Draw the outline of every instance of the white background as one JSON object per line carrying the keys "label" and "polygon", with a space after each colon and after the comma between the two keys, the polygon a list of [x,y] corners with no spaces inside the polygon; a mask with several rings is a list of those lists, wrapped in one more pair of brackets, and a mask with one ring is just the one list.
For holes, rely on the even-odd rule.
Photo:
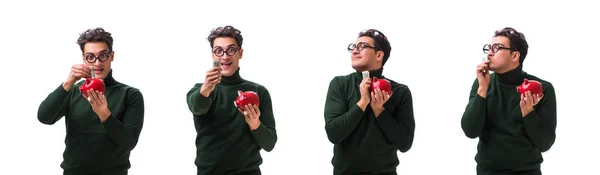
{"label": "white background", "polygon": [[261,167],[263,174],[331,174],[333,146],[326,137],[323,111],[328,82],[335,76],[351,73],[350,56],[346,49],[360,31],[369,28],[380,29],[389,39],[393,48],[383,75],[409,86],[413,94],[416,125],[414,144],[409,152],[399,155],[401,163],[398,168],[399,174],[475,174],[476,139],[468,139],[461,130],[460,121],[475,74],[475,67],[481,61],[483,44],[489,43],[495,30],[510,26],[524,33],[531,47],[524,65],[525,71],[552,82],[556,90],[558,105],[557,143],[544,155],[543,173],[547,175],[595,173],[599,162],[598,124],[596,81],[598,61],[598,6],[573,0],[557,2],[489,1],[423,1],[416,3],[365,0],[336,2],[320,1],[273,2],[239,1],[180,2],[68,1],[13,1],[0,3],[1,111],[0,174],[62,174],[60,167],[64,145],[65,127],[63,118],[54,125],[43,125],[37,119],[37,109],[41,101],[65,80],[72,64],[82,62],[76,41],[79,33],[99,25],[113,34],[115,55],[113,64],[114,76],[117,80],[141,89],[145,99],[146,110],[145,121],[138,145],[132,152],[130,174],[195,174],[195,133],[192,116],[187,107],[185,95],[194,84],[203,81],[204,72],[211,66],[210,47],[206,39],[211,29],[219,26],[232,25],[243,32],[245,53],[241,63],[241,76],[266,86],[272,96],[279,140],[271,153],[262,152],[264,163]]}

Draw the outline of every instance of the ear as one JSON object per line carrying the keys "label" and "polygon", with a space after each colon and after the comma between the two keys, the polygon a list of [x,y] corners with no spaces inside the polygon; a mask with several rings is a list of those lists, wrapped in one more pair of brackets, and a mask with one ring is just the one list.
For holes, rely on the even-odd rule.
{"label": "ear", "polygon": [[109,59],[111,63],[114,59],[114,53],[116,52],[112,51],[111,50],[110,58]]}
{"label": "ear", "polygon": [[243,55],[243,52],[244,50],[240,48],[239,52],[238,50],[239,54],[239,59],[242,59]]}
{"label": "ear", "polygon": [[512,62],[519,62],[520,56],[520,52],[516,51],[515,51],[510,55],[512,56],[511,59]]}
{"label": "ear", "polygon": [[383,51],[377,51],[376,60],[378,61],[382,61],[385,54]]}

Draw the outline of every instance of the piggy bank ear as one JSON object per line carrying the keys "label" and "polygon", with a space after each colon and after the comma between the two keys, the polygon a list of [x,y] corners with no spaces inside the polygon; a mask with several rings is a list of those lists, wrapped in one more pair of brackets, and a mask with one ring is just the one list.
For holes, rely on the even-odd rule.
{"label": "piggy bank ear", "polygon": [[238,90],[238,96],[241,96],[242,95],[242,91],[240,90]]}

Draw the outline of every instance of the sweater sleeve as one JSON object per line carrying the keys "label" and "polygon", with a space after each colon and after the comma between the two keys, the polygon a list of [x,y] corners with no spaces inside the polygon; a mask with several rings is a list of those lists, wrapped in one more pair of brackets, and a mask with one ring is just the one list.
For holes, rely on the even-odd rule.
{"label": "sweater sleeve", "polygon": [[45,100],[42,101],[38,109],[38,119],[41,123],[51,125],[55,123],[63,117],[69,109],[68,105],[69,103],[69,93],[63,87],[61,83],[56,89],[47,96]]}
{"label": "sweater sleeve", "polygon": [[542,152],[548,151],[555,142],[556,134],[555,132],[557,123],[557,114],[555,90],[552,84],[546,83],[545,85],[544,83],[545,91],[543,91],[544,96],[540,102],[534,107],[534,111],[531,112],[522,118],[525,127],[529,138],[535,147],[536,147]]}
{"label": "sweater sleeve", "polygon": [[260,94],[260,103],[259,107],[260,113],[259,119],[261,123],[259,127],[255,130],[251,132],[255,140],[259,146],[268,152],[272,151],[277,141],[277,137],[276,130],[271,98],[268,90],[264,89]]}
{"label": "sweater sleeve", "polygon": [[398,105],[394,107],[390,107],[387,109],[394,109],[393,111],[385,110],[376,118],[377,122],[381,130],[386,138],[398,149],[402,152],[407,152],[411,148],[414,139],[415,123],[413,110],[412,95],[410,90],[407,86],[403,91],[397,94],[400,99],[396,104],[392,103],[386,103],[386,105]]}
{"label": "sweater sleeve", "polygon": [[483,129],[485,122],[486,112],[487,108],[486,99],[481,96],[477,94],[478,86],[478,80],[476,79],[472,87],[470,94],[469,101],[463,114],[461,121],[461,126],[466,136],[470,138],[477,138],[481,133]]}
{"label": "sweater sleeve", "polygon": [[128,93],[126,98],[127,98],[126,104],[123,116],[124,117],[120,120],[116,118],[111,115],[107,119],[103,124],[106,131],[111,139],[118,145],[128,150],[132,150],[137,144],[140,133],[142,129],[144,118],[144,101],[142,93],[136,89]]}
{"label": "sweater sleeve", "polygon": [[[204,96],[200,94],[200,89],[202,85],[202,83],[197,83],[187,94],[187,103],[190,111],[196,116],[206,114],[209,110],[210,107],[212,103],[212,102],[209,95],[209,97],[204,97]],[[214,89],[212,93],[210,94],[214,94]]]}
{"label": "sweater sleeve", "polygon": [[356,104],[349,107],[347,106],[345,93],[340,85],[337,77],[330,82],[326,98],[324,114],[325,121],[326,123],[325,127],[328,138],[333,144],[337,144],[341,142],[351,134],[357,126],[361,120],[365,112]]}

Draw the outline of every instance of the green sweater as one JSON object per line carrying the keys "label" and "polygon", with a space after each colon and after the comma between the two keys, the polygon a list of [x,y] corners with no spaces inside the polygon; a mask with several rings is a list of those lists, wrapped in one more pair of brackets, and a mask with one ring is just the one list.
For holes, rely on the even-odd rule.
{"label": "green sweater", "polygon": [[[332,161],[334,168],[334,174],[384,173],[395,172],[399,162],[397,155],[397,151],[406,152],[411,148],[414,137],[415,124],[413,112],[412,96],[409,88],[405,85],[390,80],[393,93],[391,97],[384,105],[385,110],[376,119],[370,105],[366,107],[366,111],[362,111],[356,103],[360,100],[360,94],[359,85],[362,80],[362,72],[356,72],[345,76],[336,76],[330,82],[325,104],[324,116],[326,124],[325,128],[327,133],[328,138],[334,145],[334,155]],[[383,68],[378,70],[369,72],[371,77],[385,78],[382,74]]]}
{"label": "green sweater", "polygon": [[[523,171],[539,169],[543,159],[541,153],[549,150],[555,141],[556,117],[556,101],[554,88],[552,84],[532,75],[528,74],[519,67],[513,70],[503,74],[492,73],[486,99],[477,94],[478,82],[476,78],[471,90],[468,104],[462,117],[462,128],[467,137],[472,138],[480,137],[475,158],[478,165],[486,169],[498,171]],[[530,80],[536,80],[542,83],[544,98],[534,107],[534,111],[523,117],[520,108],[520,94],[515,88],[523,82],[525,77]]]}
{"label": "green sweater", "polygon": [[64,116],[66,125],[66,134],[65,143],[66,147],[63,154],[64,161],[60,164],[66,174],[83,174],[96,173],[125,174],[131,166],[129,160],[130,153],[136,145],[142,128],[144,116],[144,103],[142,93],[136,88],[121,83],[112,78],[112,70],[104,80],[105,84],[105,95],[108,103],[108,107],[112,114],[103,124],[98,116],[92,109],[88,101],[82,95],[79,89],[83,81],[75,84],[67,93],[62,86],[62,83],[51,93],[47,97],[40,105],[38,111],[38,119],[41,123],[51,125],[55,123]]}
{"label": "green sweater", "polygon": [[[271,99],[269,92],[264,86],[244,79],[239,75],[239,68],[232,76],[228,77],[223,76],[221,81],[210,94],[208,98],[200,95],[200,89],[203,83],[197,83],[187,94],[187,104],[192,114],[197,134],[196,141],[196,155],[195,164],[198,170],[197,175],[212,174],[222,174],[256,172],[260,172],[259,167],[263,162],[260,152],[261,148],[269,153],[274,147],[277,141],[277,137]],[[237,90],[246,91],[253,91],[257,93],[259,97],[259,109],[261,114],[259,117],[261,124],[256,130],[251,131],[247,123],[243,114],[239,112],[234,103],[238,96]]]}

